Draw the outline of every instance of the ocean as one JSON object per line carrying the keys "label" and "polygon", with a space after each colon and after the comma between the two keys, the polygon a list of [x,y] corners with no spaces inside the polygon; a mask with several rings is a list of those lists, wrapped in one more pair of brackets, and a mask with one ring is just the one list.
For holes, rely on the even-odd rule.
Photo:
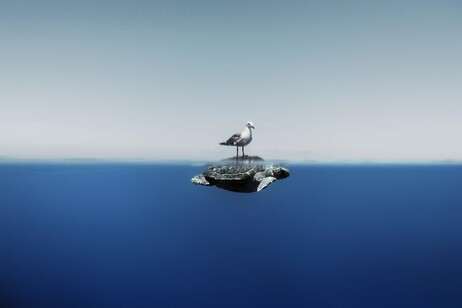
{"label": "ocean", "polygon": [[192,185],[190,179],[206,168],[183,164],[0,164],[0,307],[462,307],[462,165],[389,165],[288,165],[291,177],[274,183],[260,193],[236,193],[216,188]]}

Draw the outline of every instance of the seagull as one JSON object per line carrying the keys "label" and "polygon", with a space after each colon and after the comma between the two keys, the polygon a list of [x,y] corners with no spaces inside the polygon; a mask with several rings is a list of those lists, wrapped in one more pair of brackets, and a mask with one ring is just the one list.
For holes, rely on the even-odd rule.
{"label": "seagull", "polygon": [[248,145],[252,140],[252,130],[250,129],[255,129],[252,122],[249,121],[242,132],[232,135],[227,141],[219,143],[221,144],[219,145],[236,146],[236,159],[238,159],[239,146],[240,147],[242,147],[242,157],[244,157],[244,146]]}

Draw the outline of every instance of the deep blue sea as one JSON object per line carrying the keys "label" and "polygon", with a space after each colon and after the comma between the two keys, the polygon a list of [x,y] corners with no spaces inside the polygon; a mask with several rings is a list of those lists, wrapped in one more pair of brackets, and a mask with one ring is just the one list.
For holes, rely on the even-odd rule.
{"label": "deep blue sea", "polygon": [[292,175],[258,193],[235,193],[212,187],[196,186],[190,183],[190,178],[205,169],[188,165],[80,164],[0,164],[0,307],[462,307],[462,166],[310,166],[288,165]]}

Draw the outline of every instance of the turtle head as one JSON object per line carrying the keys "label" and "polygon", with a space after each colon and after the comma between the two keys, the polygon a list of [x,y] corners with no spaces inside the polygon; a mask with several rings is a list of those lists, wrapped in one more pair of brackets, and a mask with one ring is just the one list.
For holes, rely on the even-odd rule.
{"label": "turtle head", "polygon": [[289,177],[290,174],[288,169],[287,169],[283,167],[274,167],[272,171],[274,177],[278,179],[283,179]]}
{"label": "turtle head", "polygon": [[248,121],[246,125],[246,127],[250,129],[250,128],[255,129],[255,128],[252,122]]}

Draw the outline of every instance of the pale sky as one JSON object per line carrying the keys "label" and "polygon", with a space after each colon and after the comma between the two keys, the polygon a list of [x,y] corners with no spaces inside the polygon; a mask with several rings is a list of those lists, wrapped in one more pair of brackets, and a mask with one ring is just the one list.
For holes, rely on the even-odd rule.
{"label": "pale sky", "polygon": [[245,153],[273,159],[317,161],[411,161],[462,160],[462,2],[454,0],[422,1],[96,1],[0,1],[0,157],[17,158],[185,159],[192,160],[220,159],[234,155],[236,149],[217,145],[251,121],[255,124],[254,139]]}

